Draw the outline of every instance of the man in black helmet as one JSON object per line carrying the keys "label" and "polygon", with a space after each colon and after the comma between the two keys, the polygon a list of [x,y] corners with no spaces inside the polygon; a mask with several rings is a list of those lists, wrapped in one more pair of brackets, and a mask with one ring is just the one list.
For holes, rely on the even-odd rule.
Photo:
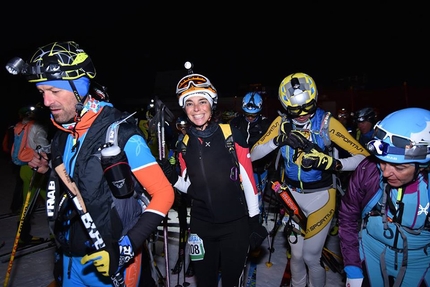
{"label": "man in black helmet", "polygon": [[373,129],[374,125],[376,124],[377,118],[375,110],[371,107],[365,107],[365,108],[358,110],[354,115],[355,124],[357,125],[356,134],[356,138],[363,147],[366,147],[368,142],[372,139],[374,130]]}
{"label": "man in black helmet", "polygon": [[[174,197],[173,189],[147,145],[134,119],[115,108],[108,101],[106,89],[95,82],[96,70],[89,56],[75,41],[55,42],[38,48],[28,63],[16,57],[6,67],[11,74],[23,74],[29,82],[34,83],[43,98],[44,105],[50,109],[52,122],[57,129],[51,143],[52,171],[45,153],[41,152],[41,157],[35,155],[28,165],[43,174],[51,171],[47,195],[47,212],[51,229],[59,246],[62,256],[58,263],[62,268],[55,278],[61,286],[124,286],[118,283],[124,280],[126,286],[138,286],[142,249],[144,243],[166,216],[173,203]],[[144,206],[134,197],[139,195],[134,188],[145,188],[152,200]],[[68,182],[76,183],[76,188],[65,187]]]}

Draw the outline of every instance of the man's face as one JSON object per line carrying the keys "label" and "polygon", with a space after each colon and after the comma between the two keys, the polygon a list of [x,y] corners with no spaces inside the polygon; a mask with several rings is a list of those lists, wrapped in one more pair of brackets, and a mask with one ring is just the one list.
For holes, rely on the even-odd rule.
{"label": "man's face", "polygon": [[47,85],[38,85],[37,88],[42,95],[43,95],[44,105],[49,108],[52,115],[55,121],[59,124],[70,123],[74,118],[76,114],[76,107],[77,101],[73,93],[73,92],[66,90],[57,88],[53,86]]}
{"label": "man's face", "polygon": [[362,122],[357,122],[357,126],[361,133],[364,134],[370,131],[373,127],[372,123],[368,121],[360,121]]}

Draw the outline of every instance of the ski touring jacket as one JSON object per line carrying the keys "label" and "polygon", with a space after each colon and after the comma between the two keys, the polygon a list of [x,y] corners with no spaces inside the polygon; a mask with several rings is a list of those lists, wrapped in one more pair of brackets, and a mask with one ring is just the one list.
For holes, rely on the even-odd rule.
{"label": "ski touring jacket", "polygon": [[[106,245],[118,241],[121,236],[127,234],[132,242],[133,249],[137,250],[162,221],[173,204],[174,196],[173,189],[147,146],[139,129],[134,123],[121,123],[119,130],[119,146],[124,149],[134,178],[138,183],[142,185],[152,198],[150,202],[142,214],[142,207],[134,197],[120,199],[114,198],[105,178],[100,160],[100,152],[102,145],[106,143],[106,131],[111,124],[120,119],[122,113],[105,102],[91,103],[92,110],[83,115],[81,121],[77,123],[75,129],[68,129],[53,122],[60,130],[55,134],[52,143],[52,157],[61,156],[67,172],[76,184],[81,194],[86,207]],[[83,225],[77,214],[72,201],[67,198],[64,187],[53,169],[48,187],[47,204],[48,219],[54,224],[53,231],[64,252],[70,256],[83,256],[94,250],[87,230]]]}
{"label": "ski touring jacket", "polygon": [[232,128],[232,133],[237,160],[230,152],[220,126],[215,123],[210,123],[203,132],[191,127],[188,131],[189,136],[185,155],[183,151],[179,151],[180,176],[174,187],[183,192],[188,194],[192,200],[191,216],[200,220],[215,223],[221,223],[233,221],[248,215],[252,217],[259,214],[258,201],[258,195],[253,175],[252,166],[247,145],[239,130]]}
{"label": "ski touring jacket", "polygon": [[[250,149],[261,137],[268,129],[270,125],[269,119],[260,115],[257,118],[254,122],[250,122],[246,119],[245,115],[240,115],[230,121],[230,125],[240,130],[245,138],[248,144]],[[258,160],[252,162],[255,173],[263,173],[267,169],[271,162],[272,157],[268,156]]]}
{"label": "ski touring jacket", "polygon": [[[349,182],[348,191],[342,198],[339,210],[339,231],[340,245],[345,266],[351,266],[362,267],[359,249],[360,243],[360,223],[364,221],[363,226],[376,240],[391,248],[402,250],[404,241],[400,237],[396,245],[394,241],[395,236],[384,236],[384,233],[391,232],[384,229],[380,208],[384,204],[387,208],[387,226],[395,235],[396,229],[394,225],[400,222],[400,228],[407,231],[403,232],[407,239],[407,248],[410,249],[428,248],[430,236],[428,217],[429,202],[430,196],[430,187],[428,181],[428,171],[421,172],[415,180],[404,187],[404,193],[402,201],[404,205],[404,211],[402,217],[396,219],[394,214],[390,209],[389,204],[382,202],[384,192],[390,193],[389,201],[396,203],[397,189],[386,190],[387,186],[383,180],[382,173],[380,169],[378,161],[375,157],[371,156],[362,161],[352,175]],[[372,217],[372,221],[367,221],[368,216]]]}

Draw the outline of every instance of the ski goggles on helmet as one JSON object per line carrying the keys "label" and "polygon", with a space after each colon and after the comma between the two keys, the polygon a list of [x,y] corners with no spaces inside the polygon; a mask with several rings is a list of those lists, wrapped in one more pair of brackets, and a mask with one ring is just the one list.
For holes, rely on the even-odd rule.
{"label": "ski goggles on helmet", "polygon": [[317,105],[315,100],[312,100],[308,103],[304,104],[300,106],[296,106],[292,107],[293,106],[288,106],[287,109],[288,114],[294,117],[296,117],[307,114],[313,113],[316,109]]}
{"label": "ski goggles on helmet", "polygon": [[389,138],[391,142],[395,147],[404,148],[413,144],[413,142],[411,139],[404,136],[393,134],[381,128],[377,123],[374,128],[374,132],[373,137],[378,139],[382,141],[383,140],[388,137]]}
{"label": "ski goggles on helmet", "polygon": [[192,86],[199,88],[207,88],[212,86],[212,85],[208,78],[204,77],[206,76],[198,75],[194,74],[183,78],[177,85],[176,90],[176,94],[180,94],[187,90]]}
{"label": "ski goggles on helmet", "polygon": [[406,160],[416,160],[425,159],[428,153],[430,153],[429,149],[427,145],[408,145],[402,148],[394,146],[394,147],[389,144],[378,139],[379,140],[372,140],[367,143],[367,149],[373,154],[377,156],[385,156],[389,154],[398,155],[403,155]]}
{"label": "ski goggles on helmet", "polygon": [[252,101],[253,102],[244,103],[242,107],[247,109],[248,110],[260,110],[262,105],[260,102],[260,104],[256,104]]}

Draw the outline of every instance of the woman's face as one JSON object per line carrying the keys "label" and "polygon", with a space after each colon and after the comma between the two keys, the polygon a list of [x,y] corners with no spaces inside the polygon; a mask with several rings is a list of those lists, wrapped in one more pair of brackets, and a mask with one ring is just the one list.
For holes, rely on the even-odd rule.
{"label": "woman's face", "polygon": [[209,102],[205,97],[198,96],[194,96],[189,98],[185,102],[185,112],[189,120],[196,126],[202,130],[205,129],[212,115],[212,110],[211,106]]}
{"label": "woman's face", "polygon": [[382,171],[382,175],[386,178],[388,184],[393,187],[397,188],[402,186],[410,182],[414,179],[415,171],[415,165],[410,163],[400,164],[394,164],[382,161],[381,160],[380,165]]}

